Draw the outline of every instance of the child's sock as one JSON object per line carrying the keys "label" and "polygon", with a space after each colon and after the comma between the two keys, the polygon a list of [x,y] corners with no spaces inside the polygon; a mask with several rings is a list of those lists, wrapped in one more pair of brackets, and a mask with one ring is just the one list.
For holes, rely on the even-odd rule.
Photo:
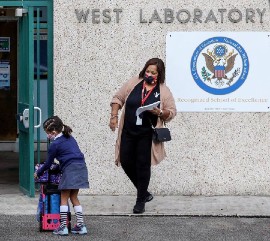
{"label": "child's sock", "polygon": [[76,217],[77,222],[77,226],[80,227],[84,224],[82,210],[82,206],[80,205],[78,206],[74,206],[74,210]]}
{"label": "child's sock", "polygon": [[64,205],[62,206],[60,206],[60,227],[62,228],[67,226],[67,220],[68,206]]}

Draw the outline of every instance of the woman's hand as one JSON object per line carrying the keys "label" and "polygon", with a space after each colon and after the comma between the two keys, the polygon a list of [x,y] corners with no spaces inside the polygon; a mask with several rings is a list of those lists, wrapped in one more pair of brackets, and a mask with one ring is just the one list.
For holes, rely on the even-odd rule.
{"label": "woman's hand", "polygon": [[120,109],[120,105],[116,103],[113,103],[111,106],[111,115],[110,119],[109,126],[112,131],[116,131],[115,130],[118,126],[118,110]]}
{"label": "woman's hand", "polygon": [[112,115],[110,119],[109,126],[112,131],[116,131],[115,130],[118,126],[118,115]]}
{"label": "woman's hand", "polygon": [[171,112],[165,109],[161,110],[161,109],[155,107],[154,109],[150,111],[152,114],[156,115],[163,120],[165,120],[169,117],[170,113]]}
{"label": "woman's hand", "polygon": [[34,173],[34,179],[37,179],[38,178],[37,173]]}
{"label": "woman's hand", "polygon": [[151,113],[155,115],[160,117],[162,115],[163,111],[160,109],[156,107],[154,108],[152,108],[154,109],[150,111]]}

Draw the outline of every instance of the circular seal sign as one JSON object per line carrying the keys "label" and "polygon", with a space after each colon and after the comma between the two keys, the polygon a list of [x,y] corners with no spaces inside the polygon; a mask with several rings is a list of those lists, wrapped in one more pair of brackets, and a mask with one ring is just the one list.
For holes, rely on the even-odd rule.
{"label": "circular seal sign", "polygon": [[191,73],[195,82],[200,88],[209,93],[216,95],[223,95],[228,94],[238,89],[245,81],[248,75],[249,69],[249,62],[247,54],[244,49],[239,43],[232,39],[227,37],[213,37],[202,42],[195,50],[192,56],[190,68],[191,68]]}

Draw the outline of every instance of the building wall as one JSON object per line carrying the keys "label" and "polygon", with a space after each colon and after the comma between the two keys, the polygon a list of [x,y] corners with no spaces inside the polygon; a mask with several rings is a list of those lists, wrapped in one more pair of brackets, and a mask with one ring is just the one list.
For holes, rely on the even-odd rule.
{"label": "building wall", "polygon": [[[64,119],[66,124],[71,126],[82,150],[85,154],[88,168],[91,188],[81,192],[89,194],[135,194],[135,190],[121,168],[114,166],[114,144],[117,136],[108,128],[110,113],[110,108],[109,104],[113,94],[127,79],[139,73],[148,59],[154,57],[159,57],[166,60],[166,33],[174,31],[269,31],[269,2],[265,0],[243,0],[233,1],[229,0],[217,1],[212,0],[182,1],[171,0],[149,1],[139,0],[135,1],[117,0],[110,1],[98,0],[94,1],[80,0],[54,0],[54,67],[55,113]],[[152,177],[149,189],[155,194],[166,195],[270,195],[269,125],[269,113],[198,113],[178,112],[177,116],[169,125],[173,140],[166,144],[167,158],[159,165],[152,168]],[[180,23],[176,18],[170,23],[164,23],[164,8],[173,9],[175,16],[180,9],[187,9],[191,14],[191,20],[187,23]],[[240,10],[243,15],[243,19],[237,23],[233,23],[227,16],[229,11],[236,8]],[[251,7],[255,12],[254,23],[246,23],[245,11]],[[192,21],[193,17],[193,11],[198,8],[202,10],[202,23]],[[156,20],[151,23],[149,21],[155,9],[159,15],[162,21]],[[102,10],[110,9],[111,22],[108,18],[102,16]],[[267,9],[261,21],[257,13],[257,9]],[[217,18],[218,23],[207,17],[212,9]],[[88,18],[79,20],[81,10],[85,13],[89,10]],[[221,17],[221,12],[217,9],[226,9],[222,24]],[[102,17],[97,17],[100,11]],[[186,15],[181,15],[183,21]]]}

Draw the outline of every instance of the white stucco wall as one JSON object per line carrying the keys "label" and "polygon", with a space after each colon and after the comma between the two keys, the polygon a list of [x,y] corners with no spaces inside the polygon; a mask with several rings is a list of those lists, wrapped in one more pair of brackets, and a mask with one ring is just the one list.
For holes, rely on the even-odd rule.
{"label": "white stucco wall", "polygon": [[[117,0],[110,1],[100,0],[93,1],[83,0],[54,0],[54,67],[55,113],[61,117],[65,123],[71,126],[82,150],[85,154],[89,171],[89,176],[91,188],[81,192],[92,194],[135,194],[135,190],[121,168],[114,166],[114,146],[116,134],[111,132],[108,126],[110,114],[109,103],[114,92],[129,78],[138,74],[148,59],[154,57],[159,57],[166,60],[166,33],[173,31],[270,31],[269,4],[267,0],[240,0],[236,1],[228,0],[219,1],[213,0],[181,1],[171,0],[151,1],[139,0],[135,1]],[[270,125],[270,113],[178,113],[177,117],[169,124],[173,139],[166,147],[168,157],[159,165],[152,168],[152,177],[149,189],[155,194],[174,195],[270,195],[270,159],[269,154],[270,142],[268,129]],[[186,9],[192,13],[196,7],[204,12],[203,23],[196,23],[191,22],[183,24],[176,20],[171,23],[140,23],[140,8],[148,20],[156,8],[163,20],[162,12],[165,7],[175,10]],[[243,12],[243,20],[238,23],[231,23],[224,13],[224,22],[216,23],[212,21],[204,23],[207,14],[212,10],[220,18],[218,10],[222,8],[229,10],[236,8]],[[111,13],[112,18],[110,23],[99,23],[92,23],[91,14],[92,9],[123,9],[118,23],[116,23],[115,13]],[[246,23],[244,14],[247,8],[260,9],[267,8],[261,24],[258,15],[254,18],[255,23]],[[74,10],[90,10],[87,21],[79,22]],[[266,81],[270,81],[268,75]]]}

